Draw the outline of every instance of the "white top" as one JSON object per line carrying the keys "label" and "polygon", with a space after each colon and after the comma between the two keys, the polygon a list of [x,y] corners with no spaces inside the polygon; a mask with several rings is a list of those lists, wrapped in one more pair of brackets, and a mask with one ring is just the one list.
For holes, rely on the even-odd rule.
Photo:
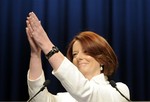
{"label": "white top", "polygon": [[[103,73],[92,78],[90,81],[83,76],[76,66],[71,63],[66,57],[56,72],[53,71],[52,73],[62,84],[67,91],[67,92],[58,93],[57,95],[54,95],[49,92],[48,92],[47,88],[38,94],[32,101],[37,102],[127,102],[127,100],[123,97],[122,97],[118,91],[110,85],[108,80],[107,79],[107,78]],[[36,94],[37,91],[42,87],[44,82],[45,82],[45,77],[43,71],[41,75],[41,76],[35,80],[30,80],[29,77],[29,73],[28,76],[28,88],[30,97],[31,97]],[[130,96],[128,87],[124,84],[120,82],[118,82],[117,85],[118,88],[128,99]]]}

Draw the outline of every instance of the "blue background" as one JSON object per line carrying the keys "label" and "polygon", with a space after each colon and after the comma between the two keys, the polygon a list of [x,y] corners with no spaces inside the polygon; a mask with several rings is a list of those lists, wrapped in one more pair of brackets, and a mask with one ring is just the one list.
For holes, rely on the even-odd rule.
{"label": "blue background", "polygon": [[[24,101],[28,100],[28,94],[26,74],[27,74],[29,64],[30,50],[29,44],[27,39],[25,31],[26,23],[26,18],[31,11],[35,12],[41,21],[44,28],[55,45],[57,45],[62,52],[66,55],[67,46],[69,42],[78,32],[86,30],[90,30],[95,32],[103,36],[108,41],[115,51],[118,57],[119,61],[119,67],[117,72],[114,78],[115,81],[119,81],[123,82],[127,84],[130,90],[131,96],[131,100],[138,100],[136,101],[145,100],[150,100],[150,62],[150,5],[150,0],[0,0],[0,91],[0,100],[15,101]],[[48,62],[42,54],[43,68],[46,74],[46,78],[51,80],[51,84],[49,86],[49,91],[55,94],[61,91],[65,91],[58,80],[51,74],[51,67]]]}

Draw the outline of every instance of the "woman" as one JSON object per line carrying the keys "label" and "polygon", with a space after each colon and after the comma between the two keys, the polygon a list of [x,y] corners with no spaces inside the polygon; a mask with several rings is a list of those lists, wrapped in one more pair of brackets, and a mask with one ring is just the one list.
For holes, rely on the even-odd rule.
{"label": "woman", "polygon": [[[67,59],[51,41],[48,37],[46,33],[40,23],[36,15],[32,11],[27,18],[27,25],[26,29],[28,40],[30,44],[31,49],[31,53],[29,69],[28,74],[28,84],[29,94],[31,98],[42,86],[45,80],[44,73],[42,68],[41,55],[41,51],[43,51],[47,58],[53,69],[52,73],[62,84],[67,91],[68,92],[59,93],[56,95],[52,94],[46,89],[33,99],[32,101],[41,102],[127,102],[109,83],[108,79],[115,71],[117,67],[118,63],[117,58],[113,50],[104,38],[93,32],[89,31],[85,31],[78,34],[72,41],[69,46],[67,53]],[[129,89],[125,84],[121,83],[117,83],[118,88],[125,96],[129,98]]]}

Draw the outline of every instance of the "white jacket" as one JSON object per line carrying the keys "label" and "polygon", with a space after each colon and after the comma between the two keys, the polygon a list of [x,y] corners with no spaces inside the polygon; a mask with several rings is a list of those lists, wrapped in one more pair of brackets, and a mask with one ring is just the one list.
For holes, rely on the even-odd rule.
{"label": "white jacket", "polygon": [[[53,71],[52,74],[56,76],[57,78],[62,84],[67,91],[67,92],[58,93],[57,95],[54,95],[49,92],[48,92],[47,88],[43,91],[38,94],[32,101],[33,102],[127,102],[127,100],[123,97],[122,97],[118,91],[110,85],[108,80],[107,79],[107,78],[103,73],[92,78],[90,81],[84,77],[76,67],[66,58],[64,60],[56,72]],[[43,84],[45,81],[44,73],[42,73],[42,74],[38,79],[34,80],[30,80],[28,74],[28,88],[30,97],[32,97],[43,85]],[[124,84],[120,82],[118,82],[117,85],[118,89],[127,97],[129,98],[130,96],[128,87]]]}

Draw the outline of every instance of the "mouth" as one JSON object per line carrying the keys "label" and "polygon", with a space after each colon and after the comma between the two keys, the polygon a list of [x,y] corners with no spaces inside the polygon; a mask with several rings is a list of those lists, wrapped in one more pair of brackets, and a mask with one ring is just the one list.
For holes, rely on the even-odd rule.
{"label": "mouth", "polygon": [[78,66],[79,68],[84,67],[88,64],[84,63],[79,63]]}

